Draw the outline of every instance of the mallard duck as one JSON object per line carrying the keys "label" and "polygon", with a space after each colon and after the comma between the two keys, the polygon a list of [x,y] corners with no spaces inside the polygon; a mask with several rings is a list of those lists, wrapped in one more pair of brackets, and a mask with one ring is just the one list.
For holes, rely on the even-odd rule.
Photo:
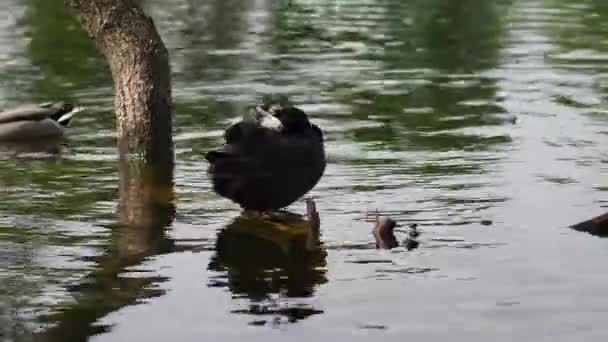
{"label": "mallard duck", "polygon": [[0,112],[0,141],[16,141],[31,140],[45,138],[55,138],[63,136],[64,132],[64,127],[66,127],[74,114],[81,110],[76,108],[71,104],[60,102],[48,102],[40,104],[28,104]]}
{"label": "mallard duck", "polygon": [[206,158],[210,164],[208,171],[216,193],[237,203],[244,209],[267,213],[286,207],[300,198],[314,187],[323,175],[326,164],[322,132],[319,127],[310,122],[306,113],[295,107],[277,107],[258,106],[247,114],[241,121],[229,127],[224,134],[225,144],[220,148],[207,153]]}

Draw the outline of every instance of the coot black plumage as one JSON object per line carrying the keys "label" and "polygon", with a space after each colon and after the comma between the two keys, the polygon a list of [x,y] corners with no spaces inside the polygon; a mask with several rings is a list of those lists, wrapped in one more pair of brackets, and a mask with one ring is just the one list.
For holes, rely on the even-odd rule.
{"label": "coot black plumage", "polygon": [[229,127],[224,136],[226,142],[222,148],[207,153],[206,158],[210,164],[208,171],[216,193],[237,203],[245,209],[264,211],[281,209],[296,201],[315,186],[323,174],[326,164],[322,132],[318,127],[310,122],[306,113],[296,107],[274,108],[257,107],[241,121]]}

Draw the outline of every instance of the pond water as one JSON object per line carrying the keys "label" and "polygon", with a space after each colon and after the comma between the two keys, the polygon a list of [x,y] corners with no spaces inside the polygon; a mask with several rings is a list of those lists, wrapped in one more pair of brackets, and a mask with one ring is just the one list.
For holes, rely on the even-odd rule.
{"label": "pond water", "polygon": [[[283,1],[261,0],[143,0],[171,53],[176,119],[175,213],[168,214],[165,230],[150,231],[124,228],[119,223],[119,174],[111,80],[105,62],[63,7],[63,0],[6,0],[0,4],[0,104],[6,108],[26,101],[71,100],[88,108],[71,125],[69,138],[58,153],[18,153],[8,150],[0,155],[0,340],[85,341],[198,341],[207,339],[280,341],[403,339],[493,341],[600,341],[608,337],[604,319],[608,313],[607,240],[566,227],[608,211],[608,27],[608,2],[597,0],[299,0]],[[329,162],[325,175],[312,192],[320,212],[323,246],[319,254],[303,256],[286,244],[284,236],[244,235],[238,226],[239,207],[211,192],[203,153],[221,144],[223,130],[249,107],[269,95],[285,97],[307,111],[325,133]],[[418,249],[376,250],[367,213],[378,210],[403,224],[418,223],[422,233]],[[288,208],[301,214],[306,208],[301,200]],[[405,238],[405,227],[397,228],[398,240]]]}

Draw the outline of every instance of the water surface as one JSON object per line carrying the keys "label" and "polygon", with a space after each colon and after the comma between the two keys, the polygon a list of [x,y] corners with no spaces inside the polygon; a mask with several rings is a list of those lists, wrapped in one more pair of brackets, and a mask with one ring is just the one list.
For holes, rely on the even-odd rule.
{"label": "water surface", "polygon": [[[104,61],[58,0],[6,0],[0,7],[0,102],[5,108],[31,100],[68,99],[88,107],[86,113],[73,123],[68,141],[57,151],[31,153],[8,151],[0,155],[0,320],[2,340],[189,341],[205,339],[243,340],[384,339],[532,341],[604,340],[608,335],[603,319],[608,311],[607,240],[565,228],[569,225],[603,213],[608,209],[608,82],[608,6],[602,1],[547,0],[529,1],[505,0],[378,0],[334,1],[144,0],[171,53],[176,107],[175,211],[158,212],[166,218],[164,229],[136,229],[119,224],[119,162],[115,146],[111,79]],[[238,227],[239,208],[211,192],[203,153],[221,144],[222,131],[250,105],[269,95],[284,97],[305,109],[325,133],[329,162],[325,175],[312,193],[321,214],[323,250],[306,256],[280,238],[246,234]],[[405,225],[418,222],[422,233],[418,249],[376,250],[366,213],[377,209]],[[304,213],[304,202],[297,202],[288,209]],[[398,238],[404,239],[404,228],[398,228]]]}

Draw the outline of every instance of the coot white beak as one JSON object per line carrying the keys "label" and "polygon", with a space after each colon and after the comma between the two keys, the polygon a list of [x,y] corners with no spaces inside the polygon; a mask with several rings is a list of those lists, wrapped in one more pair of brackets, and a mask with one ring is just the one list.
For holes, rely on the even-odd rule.
{"label": "coot white beak", "polygon": [[256,106],[253,113],[253,116],[256,122],[262,127],[272,130],[276,131],[280,131],[284,128],[282,123],[279,119],[272,115],[272,113],[263,109],[261,106]]}

